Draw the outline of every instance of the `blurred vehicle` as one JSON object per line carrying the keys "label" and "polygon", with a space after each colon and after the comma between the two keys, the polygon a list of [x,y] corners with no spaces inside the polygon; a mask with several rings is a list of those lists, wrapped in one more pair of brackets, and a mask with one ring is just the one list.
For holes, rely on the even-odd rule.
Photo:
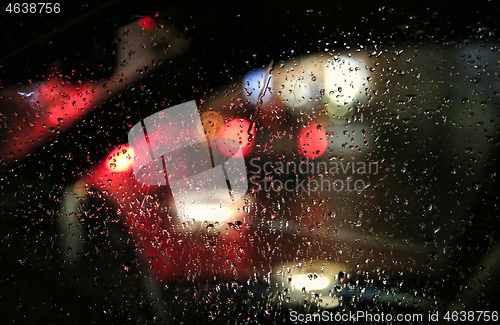
{"label": "blurred vehicle", "polygon": [[[470,208],[472,194],[451,188],[480,184],[486,173],[483,167],[494,152],[494,144],[478,130],[457,125],[471,108],[463,97],[468,93],[482,93],[473,103],[482,102],[479,98],[491,98],[488,105],[498,105],[493,93],[500,86],[496,77],[471,84],[470,79],[478,71],[461,60],[474,52],[485,65],[494,62],[494,56],[476,43],[461,47],[429,48],[404,48],[396,55],[371,52],[318,53],[272,63],[267,67],[251,71],[231,85],[200,101],[198,106],[204,131],[212,153],[225,152],[219,141],[228,138],[237,141],[246,163],[244,179],[249,188],[245,196],[231,206],[216,197],[212,202],[195,204],[196,212],[183,217],[174,201],[174,196],[168,180],[155,186],[137,180],[137,170],[133,170],[134,161],[148,156],[137,142],[118,146],[66,191],[62,207],[63,250],[73,262],[86,249],[82,244],[86,229],[78,220],[87,218],[83,207],[91,196],[105,198],[128,230],[140,255],[143,267],[149,271],[157,287],[210,285],[249,286],[245,290],[263,292],[289,308],[301,306],[307,301],[327,309],[335,309],[343,299],[353,298],[423,311],[444,308],[444,302],[422,289],[387,288],[386,279],[399,283],[414,282],[424,274],[436,280],[449,273],[451,255],[440,253],[458,244],[453,236],[460,228],[452,221]],[[465,160],[470,145],[481,151],[481,157],[474,161],[474,174],[464,173],[458,185],[443,182],[436,184],[425,178],[427,163],[420,158],[422,151],[433,150],[443,153],[433,172],[446,179],[457,173],[454,162]],[[168,124],[157,131],[147,128],[149,146],[159,148],[180,137],[189,137],[190,125],[179,127],[172,116],[162,119],[172,107],[154,115],[154,124]],[[416,173],[424,175],[418,186],[443,188],[423,208],[411,203],[411,192],[416,189],[401,184],[399,167],[404,173]],[[196,155],[165,154],[162,169],[181,178],[189,176],[199,162]],[[402,164],[382,158],[387,150],[396,150],[405,136],[398,128],[411,132],[412,124],[416,134]],[[496,119],[497,111],[479,107],[472,118],[480,124]],[[377,121],[390,119],[395,144],[381,142],[380,136],[386,125]],[[383,207],[393,205],[400,207],[402,215],[397,216]],[[433,209],[455,211],[436,218]],[[243,301],[248,294],[236,288],[234,294]],[[211,206],[222,207],[224,214],[211,214]],[[198,188],[187,197],[200,197]],[[418,218],[414,218],[411,211],[422,211]],[[156,172],[148,169],[146,173],[152,178]],[[463,202],[458,210],[453,204]]]}

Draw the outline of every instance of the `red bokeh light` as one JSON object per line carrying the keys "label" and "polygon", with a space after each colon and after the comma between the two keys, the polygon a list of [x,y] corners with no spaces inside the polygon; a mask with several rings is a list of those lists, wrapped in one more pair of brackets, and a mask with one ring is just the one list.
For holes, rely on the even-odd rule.
{"label": "red bokeh light", "polygon": [[38,91],[38,103],[46,112],[51,123],[55,125],[56,124],[72,125],[73,121],[79,118],[84,114],[84,110],[90,107],[92,103],[91,96],[85,92],[88,85],[84,85],[82,89],[61,80],[56,79],[56,80],[46,82]]}
{"label": "red bokeh light", "polygon": [[[251,123],[248,119],[241,118],[233,119],[225,124],[220,130],[217,137],[222,139],[217,142],[219,150],[227,157],[238,157],[242,155],[238,154],[240,147],[243,155],[244,156],[248,155],[252,150],[254,145],[254,141],[249,142],[249,137],[248,130]],[[255,136],[255,125],[253,125],[251,132]]]}
{"label": "red bokeh light", "polygon": [[327,148],[328,144],[326,132],[324,128],[319,123],[309,122],[308,125],[302,128],[299,134],[298,143],[298,148],[301,153],[305,158],[314,159],[321,157],[325,152]]}
{"label": "red bokeh light", "polygon": [[156,20],[150,17],[151,16],[146,16],[138,21],[138,25],[148,31],[153,31],[156,27]]}

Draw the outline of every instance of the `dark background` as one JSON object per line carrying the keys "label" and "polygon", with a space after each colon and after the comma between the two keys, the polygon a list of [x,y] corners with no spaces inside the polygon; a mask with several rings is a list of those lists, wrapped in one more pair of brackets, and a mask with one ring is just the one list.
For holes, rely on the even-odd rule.
{"label": "dark background", "polygon": [[[500,11],[494,1],[332,1],[319,4],[284,2],[263,3],[243,1],[235,2],[228,6],[216,1],[198,3],[110,1],[89,1],[82,3],[63,3],[59,14],[11,14],[4,11],[6,4],[0,10],[0,87],[41,79],[56,65],[59,73],[80,79],[102,78],[110,75],[114,66],[115,30],[121,26],[146,15],[155,15],[185,31],[194,41],[188,53],[143,79],[126,92],[102,105],[91,114],[58,137],[57,141],[40,149],[29,158],[0,172],[1,213],[0,244],[0,317],[2,323],[45,324],[133,323],[142,312],[142,302],[140,266],[129,246],[119,239],[113,249],[97,235],[94,244],[96,251],[85,259],[76,271],[63,267],[55,222],[60,199],[65,186],[73,182],[117,145],[126,142],[126,135],[130,125],[158,110],[159,103],[163,101],[169,106],[194,98],[199,98],[257,66],[267,65],[271,59],[284,59],[298,55],[329,49],[344,49],[348,46],[383,44],[406,44],[459,42],[468,39],[490,39],[498,41],[498,19]],[[456,272],[436,286],[441,296],[451,299],[459,290],[456,283],[462,283],[479,259],[498,236],[495,226],[488,217],[496,215],[498,177],[494,174],[489,185],[484,187],[484,202],[478,203],[478,212],[485,214],[484,222],[474,223],[463,242],[463,247],[469,256],[456,259]],[[494,301],[495,295],[487,290],[481,301]],[[97,219],[93,225],[96,234],[105,230]],[[114,232],[127,237],[119,228]]]}

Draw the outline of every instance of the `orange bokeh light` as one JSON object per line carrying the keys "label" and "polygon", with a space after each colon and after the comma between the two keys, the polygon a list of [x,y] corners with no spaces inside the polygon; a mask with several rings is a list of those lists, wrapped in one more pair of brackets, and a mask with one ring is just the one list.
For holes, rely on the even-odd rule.
{"label": "orange bokeh light", "polygon": [[134,156],[134,152],[132,148],[130,148],[127,143],[126,145],[121,145],[114,149],[108,156],[106,160],[108,169],[115,171],[120,172],[124,171],[131,167],[132,163],[132,160]]}

